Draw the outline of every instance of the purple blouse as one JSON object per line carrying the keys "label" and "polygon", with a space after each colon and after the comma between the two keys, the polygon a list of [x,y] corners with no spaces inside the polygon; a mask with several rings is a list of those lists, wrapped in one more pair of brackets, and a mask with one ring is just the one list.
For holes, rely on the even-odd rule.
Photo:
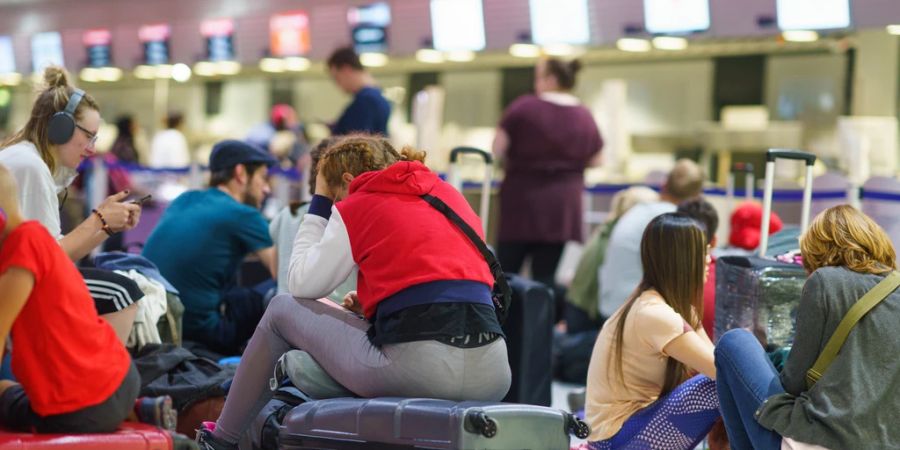
{"label": "purple blouse", "polygon": [[506,157],[506,174],[500,191],[500,226],[498,238],[502,241],[521,241],[555,243],[582,239],[584,171],[590,161],[600,150],[603,143],[597,126],[590,111],[581,105],[566,106],[550,102],[533,95],[525,95],[514,101],[507,109],[499,125],[509,135],[509,145]]}

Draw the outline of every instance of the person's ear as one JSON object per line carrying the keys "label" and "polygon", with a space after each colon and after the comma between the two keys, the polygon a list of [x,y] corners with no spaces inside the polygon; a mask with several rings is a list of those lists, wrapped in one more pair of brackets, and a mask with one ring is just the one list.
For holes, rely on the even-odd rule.
{"label": "person's ear", "polygon": [[715,235],[713,235],[711,240],[710,241],[710,247],[714,249],[715,248],[717,248],[717,236]]}
{"label": "person's ear", "polygon": [[355,177],[352,174],[345,172],[342,175],[342,181],[347,185],[348,185],[352,182]]}
{"label": "person's ear", "polygon": [[244,184],[249,183],[248,174],[245,164],[237,164],[234,169],[234,179],[238,181],[239,183]]}

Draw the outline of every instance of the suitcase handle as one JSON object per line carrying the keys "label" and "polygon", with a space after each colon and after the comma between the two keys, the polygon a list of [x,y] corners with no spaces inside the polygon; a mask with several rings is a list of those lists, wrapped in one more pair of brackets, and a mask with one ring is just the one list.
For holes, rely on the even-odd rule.
{"label": "suitcase handle", "polygon": [[781,159],[804,160],[807,166],[813,166],[817,158],[814,154],[807,152],[797,150],[783,149],[769,149],[766,154],[767,162],[773,162],[777,159]]}
{"label": "suitcase handle", "polygon": [[472,154],[477,155],[482,157],[486,164],[493,164],[493,155],[486,151],[477,148],[471,147],[464,147],[457,147],[451,150],[450,157],[450,163],[453,164],[457,162],[460,154]]}

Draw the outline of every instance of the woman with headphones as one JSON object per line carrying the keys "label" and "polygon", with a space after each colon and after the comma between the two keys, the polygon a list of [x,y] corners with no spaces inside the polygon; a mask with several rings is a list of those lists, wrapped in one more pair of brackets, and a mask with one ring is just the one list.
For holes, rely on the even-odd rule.
{"label": "woman with headphones", "polygon": [[[41,223],[59,243],[67,255],[73,260],[81,259],[113,234],[131,229],[138,224],[141,212],[140,204],[122,201],[130,194],[127,190],[110,196],[94,209],[88,218],[66,235],[61,234],[60,213],[61,207],[58,195],[62,194],[64,203],[68,186],[77,174],[75,170],[83,159],[92,156],[101,120],[97,103],[91,96],[69,84],[65,69],[50,66],[44,72],[45,88],[39,92],[26,125],[0,145],[0,163],[8,168],[15,178],[19,187],[19,203],[24,217]],[[136,307],[131,307],[141,294],[123,286],[117,295],[118,301],[97,302],[98,312],[111,322],[120,338],[127,337],[133,323]],[[115,273],[103,273],[101,278],[113,277]],[[105,284],[113,280],[103,280],[99,284]]]}

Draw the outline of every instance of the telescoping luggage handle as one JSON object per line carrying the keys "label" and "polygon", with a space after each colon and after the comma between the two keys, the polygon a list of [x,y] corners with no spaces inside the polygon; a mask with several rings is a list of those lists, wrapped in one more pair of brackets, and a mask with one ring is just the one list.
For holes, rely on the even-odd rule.
{"label": "telescoping luggage handle", "polygon": [[785,149],[769,149],[766,156],[765,186],[763,202],[763,210],[760,241],[760,257],[764,257],[768,246],[774,179],[774,167],[776,159],[788,159],[805,161],[806,167],[801,218],[801,232],[808,228],[811,203],[813,174],[813,169],[816,159],[815,155],[804,151]]}
{"label": "telescoping luggage handle", "polygon": [[479,212],[483,227],[483,232],[487,235],[489,216],[489,209],[493,172],[493,157],[491,153],[474,147],[457,147],[451,150],[450,157],[449,178],[448,182],[452,185],[460,192],[462,192],[462,184],[460,176],[458,172],[458,162],[460,154],[473,154],[481,157],[485,164],[485,170],[480,199]]}
{"label": "telescoping luggage handle", "polygon": [[755,184],[754,173],[754,166],[749,163],[739,162],[733,164],[727,180],[726,191],[726,196],[729,202],[730,209],[733,210],[733,203],[735,195],[735,173],[745,173],[745,200],[749,201],[753,200]]}

